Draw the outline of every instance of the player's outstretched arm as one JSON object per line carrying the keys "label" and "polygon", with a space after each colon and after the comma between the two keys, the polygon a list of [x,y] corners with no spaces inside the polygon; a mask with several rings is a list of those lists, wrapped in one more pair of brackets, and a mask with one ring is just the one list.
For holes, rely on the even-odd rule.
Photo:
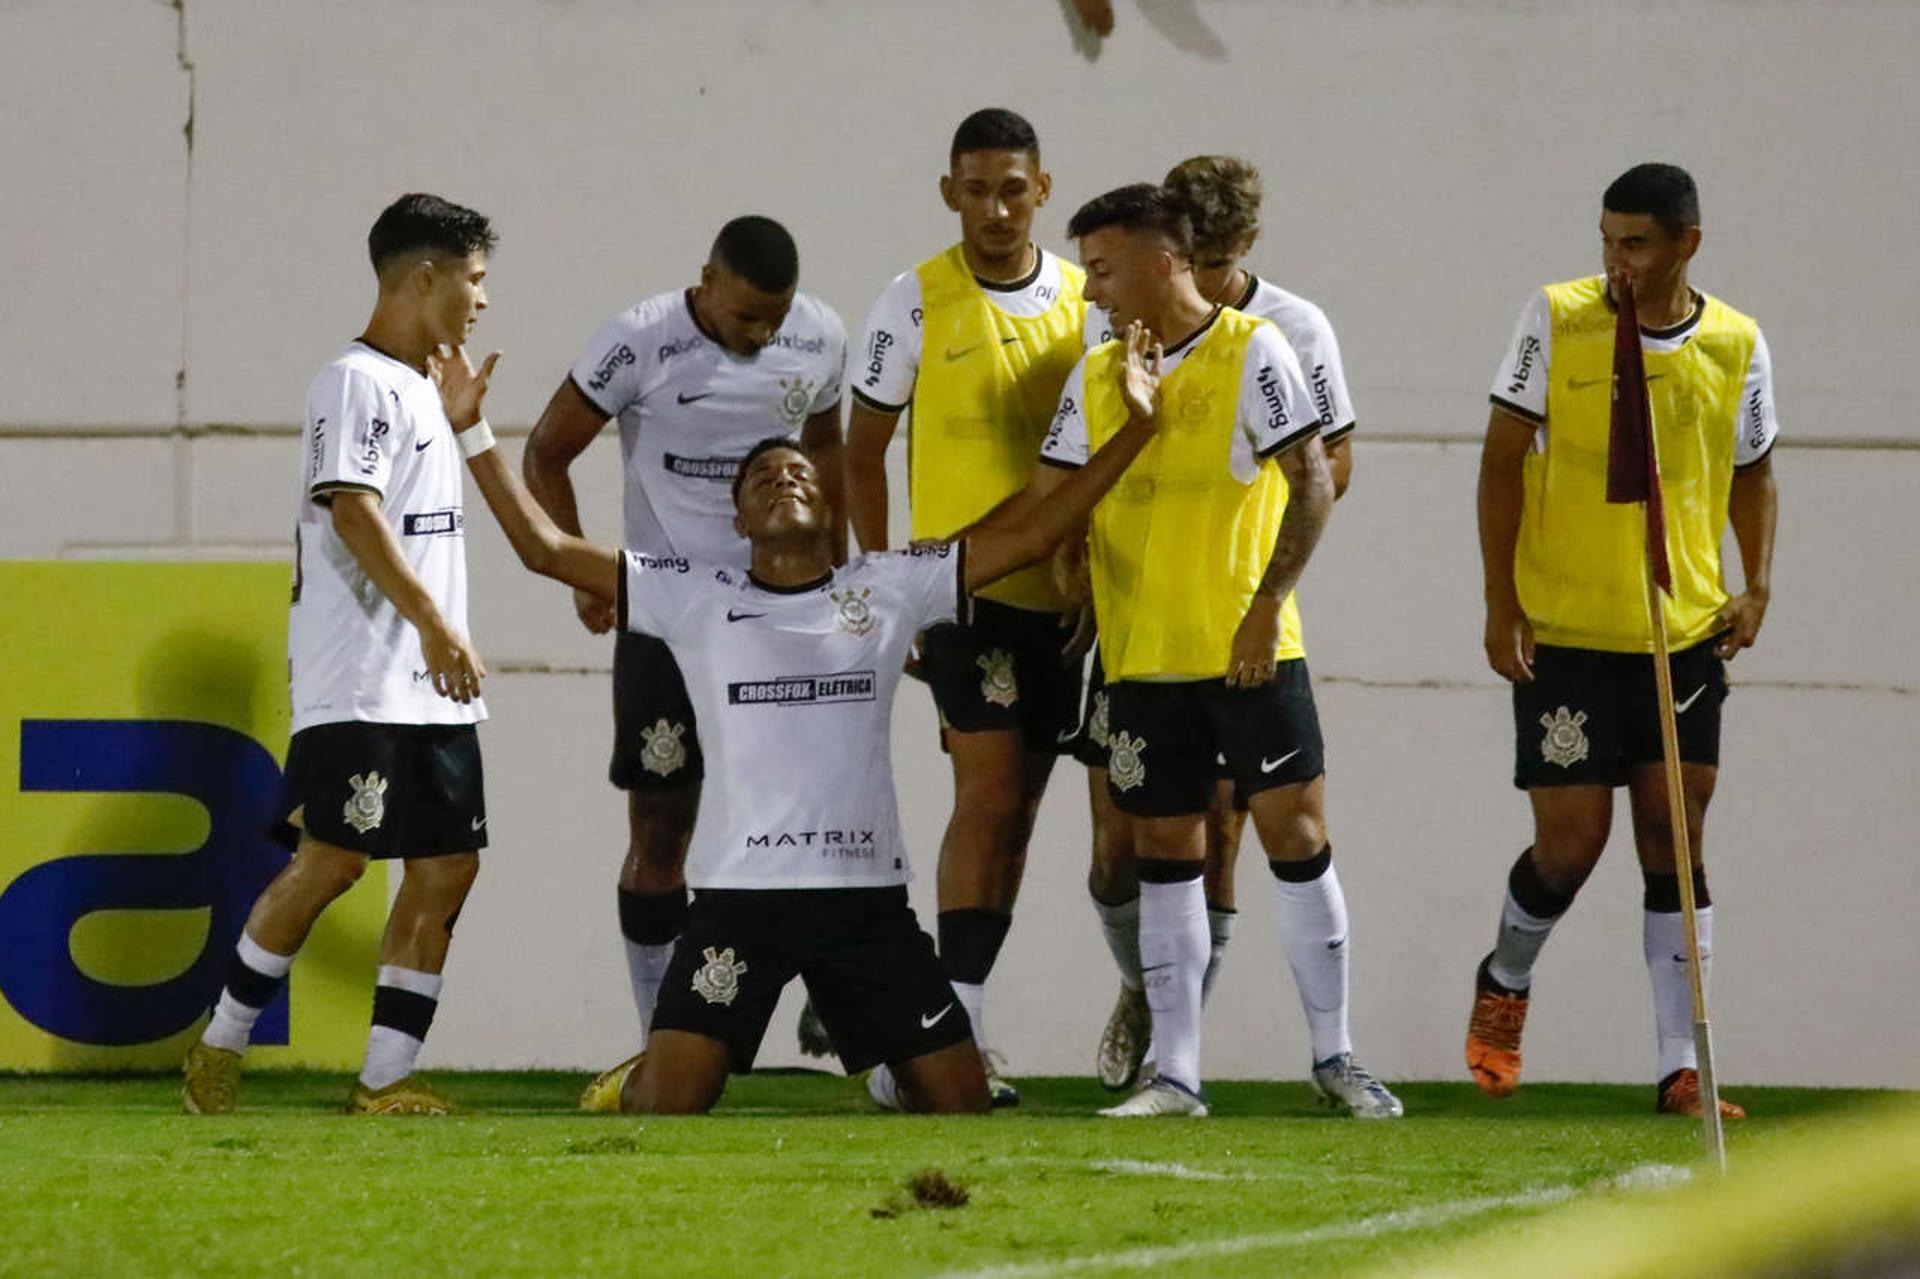
{"label": "player's outstretched arm", "polygon": [[1064,540],[1080,531],[1099,500],[1108,492],[1151,439],[1158,426],[1162,350],[1136,322],[1127,330],[1125,359],[1119,369],[1120,389],[1129,414],[1126,424],[1079,468],[1048,485],[1045,494],[1032,494],[1027,501],[1003,504],[1002,509],[974,526],[966,536],[966,587],[970,592],[1046,557]]}
{"label": "player's outstretched arm", "polygon": [[1484,645],[1490,668],[1511,682],[1530,682],[1535,638],[1519,600],[1513,569],[1523,505],[1523,465],[1535,432],[1534,424],[1496,407],[1491,410],[1481,461],[1478,492],[1478,517],[1486,606]]}
{"label": "player's outstretched arm", "polygon": [[[558,387],[534,427],[522,456],[522,475],[530,493],[563,532],[579,536],[582,532],[575,490],[570,477],[570,465],[602,431],[608,419],[568,375]],[[593,634],[607,633],[615,623],[615,601],[576,590],[575,610],[583,625]]]}
{"label": "player's outstretched arm", "polygon": [[332,492],[329,503],[333,526],[363,572],[418,632],[431,683],[437,693],[463,704],[478,696],[485,673],[481,660],[467,638],[450,625],[421,581],[408,564],[393,528],[382,513],[379,496],[370,490],[345,488]]}
{"label": "player's outstretched arm", "polygon": [[815,465],[822,489],[833,514],[832,542],[835,564],[843,564],[847,557],[847,510],[846,473],[840,405],[836,404],[830,408],[808,415],[799,436],[802,447]]}
{"label": "player's outstretched arm", "polygon": [[533,571],[610,600],[618,597],[619,556],[616,551],[562,531],[503,460],[481,415],[481,405],[500,352],[491,353],[476,372],[462,347],[432,360],[430,369],[441,391],[442,402],[476,482],[523,565]]}
{"label": "player's outstretched arm", "polygon": [[1226,683],[1231,687],[1255,687],[1273,679],[1282,605],[1287,595],[1294,590],[1333,510],[1336,487],[1324,444],[1316,432],[1278,455],[1277,462],[1289,485],[1289,496],[1269,563],[1233,639]]}

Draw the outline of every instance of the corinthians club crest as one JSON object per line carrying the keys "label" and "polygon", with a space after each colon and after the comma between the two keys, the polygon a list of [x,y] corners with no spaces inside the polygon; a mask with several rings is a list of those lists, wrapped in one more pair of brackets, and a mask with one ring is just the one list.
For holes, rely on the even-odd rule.
{"label": "corinthians club crest", "polygon": [[849,588],[834,592],[830,596],[837,608],[840,628],[853,636],[864,636],[874,629],[875,622],[872,610],[868,600],[871,594],[871,588]]}
{"label": "corinthians club crest", "polygon": [[1582,727],[1588,717],[1585,712],[1572,712],[1564,705],[1551,715],[1542,714],[1538,720],[1546,730],[1541,744],[1545,761],[1565,768],[1588,758],[1589,744]]}
{"label": "corinthians club crest", "polygon": [[692,979],[692,989],[709,1004],[730,1005],[739,993],[739,977],[750,968],[744,961],[736,961],[733,948],[718,949],[710,946],[702,949],[706,963],[696,971]]}
{"label": "corinthians club crest", "polygon": [[351,775],[348,781],[354,792],[345,804],[343,812],[344,820],[358,832],[362,834],[380,825],[384,819],[384,795],[389,783],[374,770],[369,769],[364,775]]}
{"label": "corinthians club crest", "polygon": [[983,673],[981,687],[982,696],[990,704],[1002,707],[1011,707],[1018,701],[1018,691],[1012,656],[1006,649],[997,648],[975,659]]}
{"label": "corinthians club crest", "polygon": [[686,728],[684,724],[670,722],[662,717],[652,726],[642,728],[643,746],[641,754],[642,765],[645,770],[662,777],[669,776],[684,766],[687,759],[686,749],[682,741]]}
{"label": "corinthians club crest", "polygon": [[1108,696],[1103,688],[1093,694],[1093,704],[1087,727],[1087,736],[1097,748],[1106,749],[1110,746],[1109,729]]}
{"label": "corinthians club crest", "polygon": [[782,389],[782,396],[779,410],[782,422],[790,428],[798,428],[803,422],[814,396],[816,384],[803,378],[780,378],[779,383]]}
{"label": "corinthians club crest", "polygon": [[1111,736],[1108,768],[1110,781],[1113,787],[1122,791],[1129,791],[1144,783],[1146,770],[1142,757],[1147,743],[1143,738],[1134,736],[1124,730]]}

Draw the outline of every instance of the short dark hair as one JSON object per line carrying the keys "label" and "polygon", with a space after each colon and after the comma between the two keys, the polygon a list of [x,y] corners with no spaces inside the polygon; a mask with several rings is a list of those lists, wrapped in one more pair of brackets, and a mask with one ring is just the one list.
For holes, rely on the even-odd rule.
{"label": "short dark hair", "polygon": [[1014,111],[1005,108],[991,107],[974,111],[961,122],[954,133],[950,149],[950,168],[963,153],[983,151],[1023,151],[1038,159],[1040,149],[1036,132],[1030,122]]}
{"label": "short dark hair", "polygon": [[737,507],[744,481],[751,466],[758,457],[766,453],[781,449],[793,450],[812,461],[811,455],[796,438],[782,435],[773,435],[763,438],[755,443],[741,459],[731,482],[731,494],[733,503]]}
{"label": "short dark hair", "polygon": [[368,253],[376,274],[382,272],[387,264],[400,255],[424,249],[447,256],[463,258],[474,252],[491,253],[499,239],[485,215],[431,194],[411,193],[401,196],[382,211],[368,234]]}
{"label": "short dark hair", "polygon": [[1166,191],[1186,209],[1191,223],[1195,255],[1205,262],[1236,255],[1248,238],[1258,233],[1263,189],[1259,168],[1245,160],[1232,156],[1202,155],[1181,162],[1168,173],[1164,184]]}
{"label": "short dark hair", "polygon": [[1603,209],[1618,213],[1651,215],[1670,235],[1679,234],[1683,229],[1700,224],[1698,192],[1693,178],[1686,170],[1671,164],[1650,162],[1634,166],[1614,180],[1603,195]]}
{"label": "short dark hair", "polygon": [[782,293],[796,286],[799,272],[797,247],[790,233],[777,221],[761,215],[745,215],[731,220],[722,227],[713,243],[710,260],[745,278],[753,287],[767,293]]}
{"label": "short dark hair", "polygon": [[1163,188],[1150,183],[1136,183],[1114,189],[1092,199],[1075,212],[1067,227],[1068,238],[1077,240],[1096,231],[1115,226],[1125,229],[1154,231],[1168,239],[1183,256],[1192,257],[1194,239],[1192,223],[1185,207]]}

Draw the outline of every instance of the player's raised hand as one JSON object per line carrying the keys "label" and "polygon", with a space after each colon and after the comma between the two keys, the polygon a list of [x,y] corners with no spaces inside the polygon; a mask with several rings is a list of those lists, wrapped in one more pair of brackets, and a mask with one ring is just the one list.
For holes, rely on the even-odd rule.
{"label": "player's raised hand", "polygon": [[1490,607],[1487,614],[1484,638],[1485,651],[1490,667],[1508,681],[1516,683],[1532,682],[1533,676],[1532,665],[1535,649],[1535,640],[1531,623],[1518,608]]}
{"label": "player's raised hand", "polygon": [[1161,344],[1152,338],[1143,324],[1136,320],[1128,325],[1124,338],[1126,354],[1119,373],[1119,390],[1132,418],[1150,427],[1157,424],[1163,356]]}
{"label": "player's raised hand", "polygon": [[433,688],[441,695],[461,704],[469,703],[479,696],[486,672],[478,654],[466,637],[446,624],[429,628],[421,633],[421,646]]}
{"label": "player's raised hand", "polygon": [[443,346],[428,358],[429,373],[438,387],[446,416],[456,431],[465,430],[483,417],[482,404],[490,379],[501,353],[497,350],[488,356],[477,371],[472,366],[464,346],[449,348]]}
{"label": "player's raised hand", "polygon": [[1253,688],[1267,684],[1274,678],[1276,663],[1275,655],[1280,635],[1280,601],[1263,591],[1256,592],[1232,640],[1226,685],[1236,688]]}
{"label": "player's raised hand", "polygon": [[606,633],[614,627],[616,620],[616,606],[595,593],[576,588],[573,593],[577,616],[588,631],[597,635]]}

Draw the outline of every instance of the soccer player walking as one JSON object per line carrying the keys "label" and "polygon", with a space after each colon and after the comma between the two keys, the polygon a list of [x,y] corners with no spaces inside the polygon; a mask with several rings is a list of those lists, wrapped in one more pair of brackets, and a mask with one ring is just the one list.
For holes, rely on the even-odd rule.
{"label": "soccer player walking", "polygon": [[[582,527],[569,467],[611,419],[618,419],[624,471],[623,545],[648,556],[746,567],[749,549],[735,525],[729,487],[747,450],[775,429],[797,438],[822,465],[827,497],[838,512],[841,384],[845,359],[845,328],[832,308],[797,289],[798,252],[786,228],[766,217],[744,215],[720,228],[697,285],[648,297],[604,325],[550,399],[522,456],[527,486],[561,529],[577,535]],[[694,708],[673,653],[654,635],[622,631],[615,640],[613,687],[615,734],[609,781],[628,794],[629,842],[617,885],[618,915],[643,1043],[665,969],[689,903],[684,868],[706,766]],[[613,601],[576,590],[575,607],[583,625],[598,635],[614,627]],[[845,547],[837,517],[834,544]]]}
{"label": "soccer player walking", "polygon": [[[1629,283],[1637,305],[1674,580],[1666,611],[1703,980],[1710,962],[1713,913],[1702,861],[1702,827],[1717,778],[1721,708],[1728,691],[1724,663],[1754,642],[1768,605],[1777,498],[1769,457],[1777,429],[1768,347],[1755,321],[1689,285],[1688,267],[1701,242],[1698,195],[1691,175],[1670,164],[1641,164],[1620,175],[1603,194],[1600,224],[1603,274],[1547,286],[1529,298],[1494,383],[1480,476],[1478,505],[1487,608],[1485,647],[1490,667],[1513,683],[1516,786],[1526,791],[1534,816],[1534,841],[1512,866],[1494,949],[1479,965],[1465,1056],[1476,1083],[1490,1096],[1509,1096],[1519,1083],[1521,1038],[1537,955],[1600,857],[1611,831],[1614,787],[1626,787],[1644,883],[1643,949],[1654,1000],[1659,1111],[1699,1117],[1703,1105],[1693,1042],[1691,990],[1658,721],[1645,577],[1644,522],[1638,510],[1605,502],[1617,286]],[[1729,522],[1738,545],[1746,587],[1734,595],[1724,586],[1720,549]],[[1723,1117],[1742,1117],[1741,1108],[1722,1100]]]}
{"label": "soccer player walking", "polygon": [[[1240,264],[1259,236],[1262,184],[1258,168],[1241,158],[1207,155],[1184,160],[1169,172],[1162,186],[1187,213],[1193,231],[1195,287],[1206,300],[1273,323],[1294,350],[1311,391],[1337,499],[1346,492],[1352,469],[1351,436],[1356,421],[1337,338],[1323,311],[1312,302],[1255,275]],[[1107,783],[1108,712],[1104,676],[1096,656],[1088,683],[1087,711],[1074,753],[1088,767],[1094,832],[1089,888],[1107,942],[1120,970],[1121,989],[1096,1051],[1096,1074],[1104,1086],[1116,1091],[1133,1089],[1149,1056],[1149,1019],[1140,970],[1138,943],[1139,897],[1130,825],[1111,799]],[[1203,997],[1211,989],[1237,920],[1234,874],[1247,808],[1224,772],[1214,789],[1208,815],[1204,882],[1211,953],[1203,980]],[[1090,347],[1111,337],[1105,313],[1093,310],[1087,324]]]}
{"label": "soccer player walking", "polygon": [[[1194,283],[1192,233],[1186,210],[1161,188],[1143,183],[1114,190],[1082,206],[1068,225],[1088,274],[1087,296],[1120,326],[1140,323],[1167,345],[1160,415],[1168,427],[1095,512],[1089,534],[1091,574],[1108,695],[1108,786],[1116,807],[1131,819],[1139,883],[1139,951],[1156,1052],[1156,1076],[1106,1116],[1206,1115],[1200,1091],[1201,999],[1210,946],[1202,883],[1209,807],[1221,760],[1247,803],[1277,882],[1282,934],[1314,1039],[1313,1081],[1324,1098],[1363,1117],[1398,1117],[1399,1101],[1354,1060],[1347,1034],[1347,917],[1325,830],[1323,750],[1292,593],[1331,510],[1334,494],[1318,413],[1294,352],[1274,325],[1209,301]],[[1126,420],[1110,389],[1121,346],[1111,342],[1091,352],[1069,378],[1022,509],[1044,509],[1055,486]]]}
{"label": "soccer player walking", "polygon": [[405,868],[383,940],[367,1054],[348,1109],[361,1114],[446,1114],[449,1102],[411,1073],[437,1008],[451,932],[478,869],[478,850],[488,843],[477,724],[486,714],[480,694],[484,668],[468,637],[462,477],[455,436],[428,367],[435,348],[463,343],[487,302],[483,281],[496,236],[484,216],[429,194],[405,195],[380,214],[368,238],[379,294],[366,330],[319,373],[308,391],[289,638],[293,728],[280,807],[292,859],[252,906],[210,1023],[185,1060],[184,1106],[191,1113],[217,1113],[234,1108],[241,1062],[257,1017],[281,990],[296,954],[322,910],[357,881],[370,859],[403,858]]}
{"label": "soccer player walking", "polygon": [[[884,1063],[884,1101],[920,1111],[985,1111],[991,1103],[968,1018],[906,902],[907,852],[901,835],[890,767],[890,704],[912,636],[931,624],[965,617],[974,591],[1042,558],[1082,524],[1093,505],[1153,435],[1158,419],[1158,359],[1149,364],[1147,336],[1136,327],[1109,373],[1126,421],[1080,473],[1059,486],[1047,511],[1018,521],[987,519],[958,541],[862,555],[836,568],[832,513],[817,466],[791,441],[776,437],[751,450],[734,483],[738,527],[752,545],[747,569],[600,547],[558,531],[493,452],[484,423],[462,438],[477,481],[522,559],[535,570],[616,601],[620,625],[658,635],[674,650],[706,734],[710,779],[686,867],[695,897],[665,977],[646,1053],[605,1073],[582,1100],[589,1108],[674,1113],[705,1111],[717,1101],[729,1072],[748,1070],[782,988],[798,974],[849,1071]],[[474,423],[492,360],[476,376],[461,353],[446,368],[456,423]]]}
{"label": "soccer player walking", "polygon": [[[970,114],[955,131],[940,194],[960,219],[961,241],[894,279],[873,307],[852,369],[847,451],[848,496],[852,526],[863,550],[888,546],[885,452],[903,412],[910,413],[909,494],[914,539],[949,538],[1024,487],[1067,375],[1083,350],[1083,272],[1032,242],[1032,220],[1051,194],[1036,135],[1024,117],[993,107]],[[1043,564],[987,586],[968,621],[938,624],[925,635],[921,668],[932,688],[954,777],[955,803],[941,846],[937,886],[939,954],[986,1053],[985,986],[1010,926],[1034,820],[1057,754],[1074,736],[1081,691],[1080,662],[1066,602]],[[996,1053],[989,1059],[996,1105],[1017,1104],[1018,1092],[998,1075]]]}

